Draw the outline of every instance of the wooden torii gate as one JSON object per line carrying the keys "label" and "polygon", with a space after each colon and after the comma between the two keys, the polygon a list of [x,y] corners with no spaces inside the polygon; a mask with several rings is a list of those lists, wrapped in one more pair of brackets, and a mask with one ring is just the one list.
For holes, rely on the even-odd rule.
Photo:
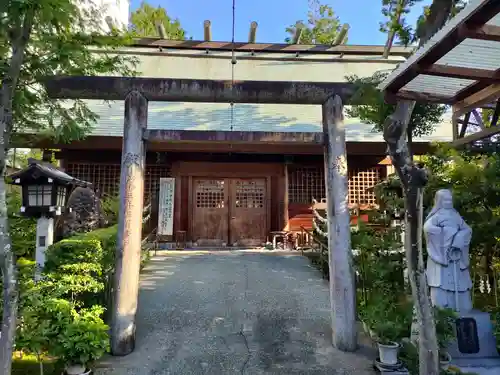
{"label": "wooden torii gate", "polygon": [[47,91],[50,97],[62,99],[100,99],[125,101],[124,127],[120,182],[120,208],[114,291],[114,304],[112,308],[111,335],[111,349],[113,355],[126,355],[133,351],[135,346],[135,319],[138,300],[145,159],[146,141],[154,139],[154,133],[147,131],[148,101],[255,103],[299,104],[323,105],[325,179],[328,207],[330,290],[332,312],[333,342],[339,350],[354,351],[357,347],[355,283],[350,242],[350,218],[348,206],[348,184],[343,105],[354,92],[356,86],[347,83],[295,82],[265,81],[239,81],[234,83],[227,81],[122,77],[72,77],[53,77],[46,80]]}

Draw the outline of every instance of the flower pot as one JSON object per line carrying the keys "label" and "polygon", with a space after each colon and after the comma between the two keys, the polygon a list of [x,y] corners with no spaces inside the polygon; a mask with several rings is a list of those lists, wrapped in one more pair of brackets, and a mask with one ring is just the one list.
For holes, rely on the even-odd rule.
{"label": "flower pot", "polygon": [[395,365],[398,363],[398,358],[399,344],[398,344],[394,342],[391,342],[387,344],[376,343],[378,344],[379,354],[380,361],[382,364]]}
{"label": "flower pot", "polygon": [[441,353],[440,354],[440,366],[442,370],[448,370],[450,366],[451,359],[451,355],[447,352],[443,352]]}
{"label": "flower pot", "polygon": [[91,370],[86,368],[84,365],[79,365],[81,364],[77,365],[68,365],[66,369],[66,374],[69,375],[89,375],[91,372]]}

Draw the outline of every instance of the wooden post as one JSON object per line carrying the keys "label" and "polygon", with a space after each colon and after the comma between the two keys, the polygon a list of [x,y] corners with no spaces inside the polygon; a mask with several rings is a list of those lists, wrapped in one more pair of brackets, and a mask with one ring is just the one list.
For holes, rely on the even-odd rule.
{"label": "wooden post", "polygon": [[343,111],[343,105],[340,97],[337,95],[330,97],[323,105],[324,158],[325,168],[325,177],[328,219],[328,239],[330,283],[330,293],[332,312],[333,343],[336,348],[343,351],[355,351],[357,347],[356,312],[355,282],[353,269],[350,230],[350,215],[348,205],[348,174],[346,154],[345,131]]}
{"label": "wooden post", "polygon": [[288,169],[289,163],[285,162],[284,167],[284,174],[282,179],[280,179],[282,182],[282,193],[283,191],[282,198],[283,202],[282,213],[282,221],[280,230],[285,231],[289,231],[289,202],[288,183],[289,185]]}
{"label": "wooden post", "polygon": [[135,318],[137,307],[141,253],[142,218],[144,186],[145,152],[143,133],[147,126],[147,100],[139,91],[131,91],[125,99],[125,114],[120,181],[120,205],[114,286],[114,304],[112,308],[111,335],[111,353],[118,356],[130,354],[135,348]]}

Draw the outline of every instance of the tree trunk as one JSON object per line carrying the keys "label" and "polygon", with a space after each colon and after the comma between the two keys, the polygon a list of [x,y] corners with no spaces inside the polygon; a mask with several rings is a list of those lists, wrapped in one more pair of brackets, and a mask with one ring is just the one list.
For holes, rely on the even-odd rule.
{"label": "tree trunk", "polygon": [[[433,311],[430,301],[422,252],[419,252],[421,232],[419,225],[419,219],[422,214],[419,202],[419,193],[427,181],[425,172],[414,165],[412,156],[406,139],[411,115],[415,105],[413,101],[400,100],[397,104],[394,113],[387,118],[384,127],[384,138],[387,143],[392,162],[403,186],[406,215],[406,228],[405,249],[408,266],[408,274],[418,322],[419,332],[419,375],[440,375],[438,348]],[[454,0],[434,0],[430,7],[430,13],[423,28],[419,46],[421,46],[431,38],[446,22],[450,15],[451,10],[454,4]]]}
{"label": "tree trunk", "polygon": [[5,177],[7,154],[13,122],[12,113],[12,103],[20,72],[24,59],[26,45],[30,37],[34,18],[35,8],[34,5],[27,10],[23,22],[19,22],[18,27],[12,31],[11,47],[12,53],[6,74],[1,78],[0,97],[0,267],[3,279],[3,311],[0,344],[0,375],[11,375],[12,355],[16,328],[18,299],[16,257],[12,250],[8,224]]}
{"label": "tree trunk", "polygon": [[325,145],[324,149],[325,179],[327,198],[328,228],[328,238],[330,282],[330,295],[332,310],[333,343],[336,348],[343,351],[355,351],[357,347],[356,312],[356,298],[350,234],[350,215],[348,205],[348,186],[347,163],[345,143],[345,130],[342,101],[338,95],[331,97],[323,104],[323,128]]}
{"label": "tree trunk", "polygon": [[120,208],[118,228],[118,241],[116,255],[114,302],[112,308],[111,335],[111,351],[113,355],[126,355],[132,352],[135,346],[135,319],[137,307],[141,253],[141,245],[145,162],[144,131],[147,126],[147,113],[148,103],[146,98],[140,93],[132,90],[125,99],[125,117],[120,184]]}
{"label": "tree trunk", "polygon": [[405,0],[400,0],[397,5],[395,11],[395,15],[391,18],[390,22],[390,26],[387,40],[385,45],[383,54],[383,58],[387,59],[390,55],[390,51],[392,47],[396,33],[394,25],[394,23],[400,24],[401,15],[405,7]]}

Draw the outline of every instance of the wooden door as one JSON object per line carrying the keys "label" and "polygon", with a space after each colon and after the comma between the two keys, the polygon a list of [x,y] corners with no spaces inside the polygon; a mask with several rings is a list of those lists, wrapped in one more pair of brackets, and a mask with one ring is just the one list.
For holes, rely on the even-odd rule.
{"label": "wooden door", "polygon": [[228,201],[228,191],[229,193],[228,181],[224,179],[216,179],[198,178],[193,180],[193,213],[192,236],[193,241],[203,246],[220,246],[228,241],[228,220],[229,216]]}
{"label": "wooden door", "polygon": [[242,178],[238,179],[231,179],[230,188],[230,214],[231,214],[229,231],[231,240],[229,244],[243,246],[257,246],[265,242],[267,227],[267,206],[266,185],[267,183],[265,178]]}

